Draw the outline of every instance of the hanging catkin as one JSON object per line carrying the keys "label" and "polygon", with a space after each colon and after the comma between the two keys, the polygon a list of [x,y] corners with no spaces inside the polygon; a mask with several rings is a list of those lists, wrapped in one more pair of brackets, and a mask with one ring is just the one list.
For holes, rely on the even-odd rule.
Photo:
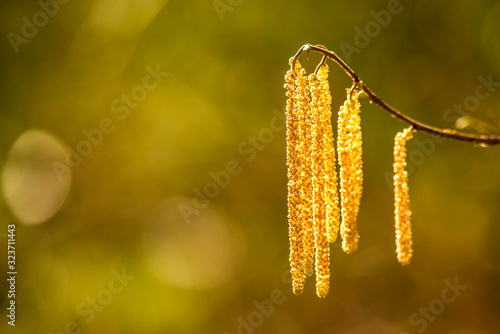
{"label": "hanging catkin", "polygon": [[322,120],[324,151],[324,170],[325,184],[326,206],[327,232],[328,242],[334,243],[337,237],[340,223],[340,217],[338,191],[338,183],[337,174],[335,166],[336,160],[335,155],[334,140],[331,119],[331,102],[332,100],[329,87],[328,78],[329,69],[327,65],[322,65],[318,72],[318,78],[320,82],[320,87],[321,91],[320,98],[320,107]]}
{"label": "hanging catkin", "polygon": [[303,225],[300,217],[301,211],[301,196],[300,192],[301,186],[301,177],[299,167],[299,144],[300,140],[299,113],[297,106],[298,73],[300,66],[297,61],[296,72],[290,70],[286,73],[285,80],[285,86],[287,98],[286,113],[287,170],[288,182],[288,212],[289,228],[290,250],[290,260],[293,285],[293,291],[296,295],[302,293],[305,282],[305,275],[302,262],[303,250],[303,235],[302,237]]}
{"label": "hanging catkin", "polygon": [[338,117],[338,150],[340,170],[340,182],[341,204],[342,221],[341,225],[342,247],[345,253],[351,253],[357,249],[358,241],[359,237],[356,223],[362,192],[362,183],[363,179],[362,164],[362,139],[360,123],[360,105],[358,101],[359,91],[351,89],[348,93],[347,98],[344,104],[340,109]]}
{"label": "hanging catkin", "polygon": [[303,267],[306,275],[312,275],[314,263],[314,239],[312,185],[312,159],[311,152],[312,138],[311,117],[309,93],[308,80],[305,74],[305,70],[301,68],[297,80],[297,110],[299,121],[299,134],[298,157],[299,171],[301,180],[300,193],[300,218],[303,228],[302,234],[303,246]]}
{"label": "hanging catkin", "polygon": [[397,260],[403,265],[409,264],[412,254],[412,239],[411,224],[410,220],[411,216],[411,211],[409,205],[409,197],[408,174],[406,168],[406,142],[413,137],[413,129],[411,126],[396,134],[394,144],[394,162],[393,166],[394,174],[395,216],[396,246]]}
{"label": "hanging catkin", "polygon": [[315,240],[315,251],[316,290],[319,297],[325,297],[329,290],[329,279],[330,275],[329,268],[329,261],[330,253],[327,235],[327,222],[326,217],[327,213],[326,192],[326,181],[325,158],[324,154],[325,146],[325,129],[324,114],[325,110],[324,106],[325,98],[323,97],[324,91],[321,83],[316,74],[309,75],[309,84],[311,96],[310,110],[312,115],[311,120],[312,136],[311,155],[312,159],[313,217]]}

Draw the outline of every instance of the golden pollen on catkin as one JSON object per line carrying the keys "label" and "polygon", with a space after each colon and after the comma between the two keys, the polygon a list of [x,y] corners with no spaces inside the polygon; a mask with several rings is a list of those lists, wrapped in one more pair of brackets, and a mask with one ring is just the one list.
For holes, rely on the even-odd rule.
{"label": "golden pollen on catkin", "polygon": [[359,237],[356,223],[362,192],[363,173],[362,168],[362,139],[360,123],[360,104],[358,101],[359,91],[352,91],[352,88],[348,93],[347,99],[344,104],[340,109],[338,117],[338,154],[340,169],[340,185],[342,221],[341,225],[342,249],[347,253],[351,253],[357,249],[358,241]]}
{"label": "golden pollen on catkin", "polygon": [[313,210],[313,204],[312,165],[313,163],[311,154],[312,136],[311,117],[308,80],[304,69],[300,69],[300,74],[297,78],[297,109],[299,121],[299,141],[297,155],[299,166],[299,171],[301,180],[300,195],[300,218],[303,228],[302,232],[303,250],[302,258],[304,271],[308,275],[312,275],[314,263],[314,241]]}
{"label": "golden pollen on catkin", "polygon": [[394,163],[393,165],[394,175],[395,213],[396,247],[397,259],[403,265],[409,264],[412,254],[412,239],[411,224],[410,220],[411,216],[411,211],[409,205],[409,197],[408,174],[406,170],[406,142],[413,137],[413,129],[411,126],[396,134],[394,144]]}
{"label": "golden pollen on catkin", "polygon": [[315,250],[316,289],[318,297],[325,297],[329,290],[329,276],[330,278],[329,264],[330,250],[327,235],[327,217],[326,189],[325,160],[324,151],[325,147],[324,96],[324,91],[322,85],[316,74],[309,75],[309,84],[311,96],[310,110],[312,115],[311,120],[312,135],[311,152],[312,161],[313,221],[315,241]]}
{"label": "golden pollen on catkin", "polygon": [[291,268],[293,291],[296,295],[302,293],[305,282],[305,274],[303,264],[303,229],[301,217],[301,180],[299,154],[300,131],[299,124],[298,93],[298,79],[300,67],[297,61],[295,71],[290,70],[286,73],[285,80],[285,86],[287,99],[286,112],[286,132],[287,154],[288,198],[288,215],[289,225],[290,255],[289,257]]}
{"label": "golden pollen on catkin", "polygon": [[320,106],[322,121],[323,135],[324,169],[325,185],[326,207],[327,231],[328,242],[332,243],[336,240],[338,233],[340,222],[339,201],[337,189],[338,180],[335,165],[336,160],[335,155],[334,140],[331,121],[331,97],[328,80],[328,75],[329,69],[327,65],[324,65],[319,68],[318,75],[321,90],[320,99]]}

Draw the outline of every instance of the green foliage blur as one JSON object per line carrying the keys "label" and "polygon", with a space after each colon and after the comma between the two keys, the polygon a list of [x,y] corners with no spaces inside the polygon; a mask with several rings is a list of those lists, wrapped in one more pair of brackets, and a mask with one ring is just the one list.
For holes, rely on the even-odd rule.
{"label": "green foliage blur", "polygon": [[[406,115],[431,125],[477,133],[500,134],[500,3],[492,0],[260,1],[239,0],[201,1],[157,0],[1,1],[0,198],[0,333],[301,333],[390,334],[418,333],[479,334],[500,332],[500,147],[482,148],[451,140],[443,141],[418,132],[408,146],[414,253],[410,266],[399,266],[395,253],[392,181],[392,147],[395,134],[407,126],[362,99],[364,190],[358,221],[360,241],[357,253],[344,255],[337,241],[332,247],[330,292],[326,299],[316,298],[314,277],[309,277],[303,296],[293,296],[289,277],[285,132],[283,124],[285,97],[283,85],[289,59],[305,43],[322,44],[342,57],[374,92]],[[7,225],[16,224],[16,327],[8,325],[7,238]],[[334,115],[343,101],[350,79],[334,64],[329,61]],[[299,60],[308,71],[313,70],[321,56],[312,54]],[[455,291],[448,286],[458,283],[463,288]]]}

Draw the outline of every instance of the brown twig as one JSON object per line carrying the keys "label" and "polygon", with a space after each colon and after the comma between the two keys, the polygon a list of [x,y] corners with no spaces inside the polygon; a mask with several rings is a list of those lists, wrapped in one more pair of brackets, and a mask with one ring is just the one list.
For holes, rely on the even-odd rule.
{"label": "brown twig", "polygon": [[300,48],[293,58],[292,61],[292,69],[295,69],[295,64],[302,52],[314,51],[323,54],[324,56],[318,68],[323,64],[327,57],[339,65],[353,81],[353,85],[358,85],[361,89],[367,95],[371,102],[375,104],[397,118],[413,126],[414,131],[421,131],[444,137],[471,143],[477,145],[486,146],[498,144],[500,143],[500,136],[494,135],[474,135],[450,129],[442,129],[425,124],[415,120],[401,113],[389,105],[372,92],[360,79],[354,71],[339,57],[333,52],[320,45],[316,45],[306,44]]}

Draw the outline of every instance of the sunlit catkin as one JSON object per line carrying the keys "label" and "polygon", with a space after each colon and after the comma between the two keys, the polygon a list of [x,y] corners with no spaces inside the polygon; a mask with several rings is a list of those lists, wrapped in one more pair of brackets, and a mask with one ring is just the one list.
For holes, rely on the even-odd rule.
{"label": "sunlit catkin", "polygon": [[362,183],[363,179],[362,164],[362,139],[360,123],[360,105],[358,101],[359,91],[348,91],[347,99],[344,104],[340,109],[338,117],[338,153],[340,169],[340,185],[342,221],[341,225],[342,249],[347,253],[351,253],[357,249],[358,241],[359,237],[356,223],[362,192]]}
{"label": "sunlit catkin", "polygon": [[330,253],[327,235],[327,223],[326,216],[327,212],[325,187],[327,179],[325,173],[325,155],[324,157],[325,142],[324,101],[322,85],[316,74],[309,75],[309,84],[311,96],[310,111],[311,109],[311,118],[312,140],[311,146],[312,168],[312,181],[313,219],[315,242],[315,260],[316,282],[317,295],[320,297],[325,297],[329,289],[329,279],[330,275],[329,268],[329,261]]}
{"label": "sunlit catkin", "polygon": [[412,254],[412,239],[411,224],[410,220],[411,216],[411,211],[409,205],[409,197],[408,174],[406,170],[406,143],[413,135],[411,126],[396,134],[395,138],[394,147],[394,165],[393,163],[394,177],[395,211],[396,248],[397,258],[399,262],[403,265],[409,264]]}
{"label": "sunlit catkin", "polygon": [[305,282],[305,274],[303,264],[303,238],[302,234],[303,230],[303,224],[301,218],[301,182],[299,154],[300,131],[299,124],[298,93],[298,79],[300,67],[297,61],[295,71],[290,70],[286,73],[285,80],[285,86],[287,99],[286,112],[287,169],[288,183],[288,212],[289,228],[290,250],[290,257],[293,291],[296,295],[302,293]]}
{"label": "sunlit catkin", "polygon": [[305,70],[301,68],[299,74],[296,79],[297,81],[297,110],[299,122],[299,142],[297,155],[298,159],[299,172],[301,180],[300,185],[300,218],[303,228],[302,232],[303,250],[303,267],[306,275],[312,275],[314,262],[314,239],[312,185],[312,158],[311,154],[312,136],[311,117],[309,93],[308,79],[305,75]]}
{"label": "sunlit catkin", "polygon": [[320,108],[321,112],[323,133],[324,153],[324,177],[326,178],[325,185],[326,207],[327,231],[328,242],[332,243],[336,240],[338,233],[340,222],[339,201],[337,189],[338,180],[335,165],[336,160],[335,155],[334,140],[331,119],[331,97],[328,80],[328,74],[329,70],[327,65],[324,65],[319,68],[318,75],[321,90],[320,99]]}

